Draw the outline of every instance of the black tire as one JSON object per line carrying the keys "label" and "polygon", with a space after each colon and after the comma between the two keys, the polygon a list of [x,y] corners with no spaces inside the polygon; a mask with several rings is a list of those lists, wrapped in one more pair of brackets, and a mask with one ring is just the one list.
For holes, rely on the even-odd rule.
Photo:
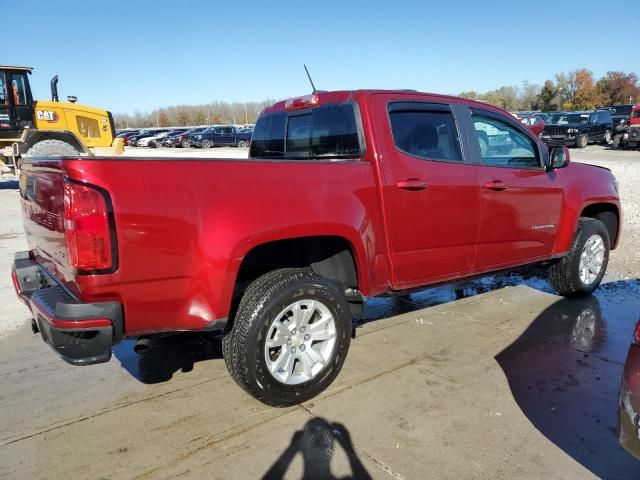
{"label": "black tire", "polygon": [[185,140],[183,141],[182,142],[182,148],[188,148],[192,145],[191,144],[189,140]]}
{"label": "black tire", "polygon": [[606,130],[606,132],[602,142],[604,145],[608,145],[610,144],[612,135],[610,130]]}
{"label": "black tire", "polygon": [[[297,269],[281,269],[267,273],[251,283],[241,299],[231,332],[223,338],[223,355],[228,369],[235,382],[251,395],[265,404],[277,407],[285,407],[301,403],[319,394],[331,384],[341,370],[349,348],[352,328],[350,309],[342,291],[328,280],[307,270]],[[335,321],[336,331],[335,344],[326,365],[311,380],[295,385],[288,385],[277,380],[270,372],[265,361],[264,348],[270,326],[278,314],[290,304],[300,299],[315,299],[323,303],[331,312]]]}
{"label": "black tire", "polygon": [[80,153],[75,147],[68,143],[60,140],[50,139],[38,142],[29,148],[29,150],[23,155],[26,157],[40,157],[63,156],[78,156]]}
{"label": "black tire", "polygon": [[576,147],[581,148],[585,148],[588,144],[588,136],[587,134],[583,134],[578,137],[576,141]]}
{"label": "black tire", "polygon": [[245,140],[240,140],[237,145],[238,148],[247,148],[248,146],[248,142]]}
{"label": "black tire", "polygon": [[621,145],[622,135],[620,134],[616,135],[615,135],[612,142],[612,149],[616,150],[621,148]]}
{"label": "black tire", "polygon": [[[589,218],[581,218],[569,253],[549,268],[549,278],[552,285],[560,295],[567,297],[581,297],[589,295],[598,287],[606,271],[609,257],[610,245],[610,240],[608,232],[605,226],[600,220]],[[604,258],[601,269],[596,279],[591,284],[586,284],[580,279],[579,270],[580,259],[586,242],[592,235],[598,235],[602,238],[604,245]]]}
{"label": "black tire", "polygon": [[212,143],[211,140],[206,139],[204,140],[203,140],[201,145],[203,149],[207,149],[212,147]]}

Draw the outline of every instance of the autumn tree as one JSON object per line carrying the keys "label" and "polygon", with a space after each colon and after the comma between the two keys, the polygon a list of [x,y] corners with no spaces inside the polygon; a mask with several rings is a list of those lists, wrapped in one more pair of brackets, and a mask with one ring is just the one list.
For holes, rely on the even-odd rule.
{"label": "autumn tree", "polygon": [[640,101],[640,87],[638,83],[638,76],[634,73],[626,73],[618,71],[609,71],[606,75],[598,81],[596,87],[599,93],[603,105],[610,105],[632,103]]}
{"label": "autumn tree", "polygon": [[193,121],[194,125],[205,125],[207,122],[207,117],[204,111],[200,110],[196,111],[193,117]]}
{"label": "autumn tree", "polygon": [[160,127],[166,127],[170,126],[170,122],[169,117],[165,111],[161,110],[157,115],[157,126]]}
{"label": "autumn tree", "polygon": [[176,121],[178,126],[185,126],[189,125],[190,118],[189,117],[189,113],[186,111],[181,109],[177,111],[176,116]]}

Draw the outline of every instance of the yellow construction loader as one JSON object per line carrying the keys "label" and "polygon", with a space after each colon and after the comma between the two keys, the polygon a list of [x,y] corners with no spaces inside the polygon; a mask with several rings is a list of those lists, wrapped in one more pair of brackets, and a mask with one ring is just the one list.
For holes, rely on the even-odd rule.
{"label": "yellow construction loader", "polygon": [[113,155],[121,154],[124,148],[122,140],[116,138],[115,125],[110,112],[78,104],[75,97],[67,97],[68,102],[59,102],[56,75],[51,81],[51,101],[33,100],[29,79],[32,69],[27,67],[0,66],[0,162],[6,164],[0,167],[11,167],[16,174],[20,157],[72,156]]}

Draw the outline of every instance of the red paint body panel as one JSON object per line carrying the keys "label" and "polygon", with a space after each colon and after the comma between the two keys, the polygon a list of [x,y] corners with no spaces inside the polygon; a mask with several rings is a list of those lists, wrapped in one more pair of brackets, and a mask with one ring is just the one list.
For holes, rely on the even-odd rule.
{"label": "red paint body panel", "polygon": [[[365,151],[362,157],[346,161],[303,161],[207,159],[81,158],[27,159],[22,169],[21,188],[25,230],[34,259],[83,302],[118,301],[123,305],[125,335],[132,336],[153,332],[202,329],[228,315],[238,270],[243,259],[254,247],[276,240],[313,236],[339,236],[350,244],[356,263],[359,290],[367,296],[416,287],[551,258],[568,252],[581,210],[592,202],[605,202],[620,207],[611,174],[605,170],[576,164],[552,172],[490,167],[471,162],[457,164],[418,159],[397,150],[392,137],[386,106],[390,100],[438,102],[483,108],[509,117],[508,113],[482,103],[438,95],[387,91],[319,92],[320,104],[350,101],[357,104]],[[65,178],[101,187],[110,198],[117,237],[117,270],[111,274],[77,275],[69,266],[65,248],[62,192]],[[485,183],[501,179],[509,188],[505,191],[486,190]],[[423,181],[429,186],[423,190],[404,189],[404,182]],[[282,101],[265,110],[271,112],[285,109]],[[471,135],[463,130],[461,139]],[[536,139],[541,150],[547,148]]]}

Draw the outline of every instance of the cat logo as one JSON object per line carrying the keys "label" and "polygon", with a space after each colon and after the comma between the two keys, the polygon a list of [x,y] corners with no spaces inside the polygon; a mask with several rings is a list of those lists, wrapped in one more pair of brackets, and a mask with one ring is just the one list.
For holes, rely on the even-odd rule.
{"label": "cat logo", "polygon": [[56,112],[52,111],[38,111],[37,110],[36,115],[37,120],[41,120],[54,123],[55,121],[56,123],[58,119],[58,115]]}

